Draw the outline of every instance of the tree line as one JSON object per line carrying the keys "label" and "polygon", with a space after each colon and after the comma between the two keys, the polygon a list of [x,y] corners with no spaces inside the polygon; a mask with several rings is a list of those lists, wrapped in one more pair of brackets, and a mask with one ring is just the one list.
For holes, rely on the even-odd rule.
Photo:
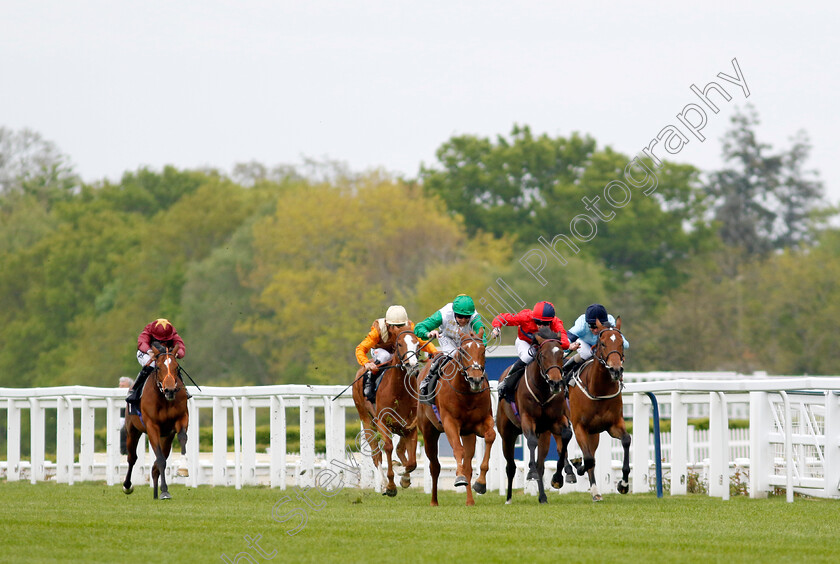
{"label": "tree line", "polygon": [[142,169],[125,173],[119,182],[81,183],[68,157],[35,132],[0,129],[0,386],[115,385],[119,376],[138,371],[133,352],[138,331],[153,318],[169,317],[187,342],[186,367],[201,384],[347,383],[354,372],[353,348],[389,304],[402,303],[417,322],[462,292],[478,297],[501,278],[527,306],[544,299],[552,301],[567,326],[592,302],[601,302],[621,318],[631,347],[627,357],[628,370],[734,370],[792,374],[831,374],[831,334],[823,327],[840,304],[835,276],[840,269],[840,233],[827,222],[836,211],[824,201],[821,182],[805,169],[810,145],[802,133],[787,150],[776,150],[756,140],[757,115],[750,107],[736,114],[723,144],[726,169],[704,172],[690,165],[665,162],[656,171],[657,187],[650,197],[632,199],[610,220],[599,219],[596,235],[565,261],[548,261],[542,268],[545,286],[523,269],[520,259],[539,239],[549,240],[622,174],[629,158],[585,136],[548,137],[521,125],[493,139],[464,135],[443,142],[433,165],[422,167],[415,178],[397,178],[382,171],[352,172],[339,164],[309,161],[298,167],[244,163],[228,174],[215,170]]}

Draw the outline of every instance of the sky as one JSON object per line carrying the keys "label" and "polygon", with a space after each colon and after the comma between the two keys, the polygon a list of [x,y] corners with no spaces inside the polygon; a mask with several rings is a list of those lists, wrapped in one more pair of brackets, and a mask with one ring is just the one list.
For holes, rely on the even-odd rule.
{"label": "sky", "polygon": [[[721,167],[721,139],[736,108],[750,102],[760,114],[759,139],[778,151],[790,147],[791,136],[804,129],[814,147],[805,168],[819,170],[829,202],[840,203],[840,175],[833,146],[840,122],[835,102],[840,86],[840,5],[834,2],[578,2],[431,1],[412,3],[391,2],[145,1],[4,0],[0,37],[0,127],[34,129],[68,155],[85,181],[119,180],[123,173],[143,167],[215,168],[230,172],[236,163],[257,161],[269,166],[300,163],[306,158],[339,160],[358,171],[377,167],[413,178],[422,164],[434,166],[436,149],[453,135],[508,136],[514,124],[529,125],[535,133],[561,137],[578,131],[631,157],[639,153],[668,125],[680,126],[677,116],[690,103],[705,111],[706,125],[671,159],[711,170]],[[715,115],[691,90],[692,84],[701,89],[714,80],[732,97],[728,102],[714,92],[709,95],[720,111]],[[735,58],[748,91],[717,76],[721,73],[736,78]]]}

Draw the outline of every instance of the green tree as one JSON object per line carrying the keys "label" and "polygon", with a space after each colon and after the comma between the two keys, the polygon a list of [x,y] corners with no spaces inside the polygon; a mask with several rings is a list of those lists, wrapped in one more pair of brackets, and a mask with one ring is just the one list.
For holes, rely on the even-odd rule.
{"label": "green tree", "polygon": [[806,133],[800,132],[789,150],[773,153],[770,145],[759,142],[755,131],[760,122],[756,111],[751,105],[737,113],[731,119],[733,126],[723,137],[723,156],[729,167],[710,174],[705,189],[713,200],[714,219],[719,223],[720,238],[728,245],[743,248],[748,255],[763,255],[774,249],[805,246],[814,240],[813,220],[819,225],[825,217],[824,213],[815,213],[824,206],[822,184],[813,173],[803,169],[811,148]]}

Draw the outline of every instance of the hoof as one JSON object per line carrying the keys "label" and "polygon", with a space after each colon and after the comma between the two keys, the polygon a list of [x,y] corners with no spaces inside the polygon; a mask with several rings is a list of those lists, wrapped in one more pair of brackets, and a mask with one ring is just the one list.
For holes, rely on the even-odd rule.
{"label": "hoof", "polygon": [[486,493],[486,484],[483,484],[476,481],[473,485],[472,489],[476,493],[482,495]]}
{"label": "hoof", "polygon": [[577,482],[577,477],[573,472],[566,474],[566,483],[573,484]]}
{"label": "hoof", "polygon": [[512,504],[512,500],[511,499],[507,499],[505,502],[505,505],[510,505]]}
{"label": "hoof", "polygon": [[557,481],[559,480],[552,479],[551,483],[551,487],[555,489],[561,489],[563,485],[563,481],[561,480]]}
{"label": "hoof", "polygon": [[167,500],[171,499],[171,494],[170,496],[169,492],[162,492],[160,495],[160,499],[163,500]]}
{"label": "hoof", "polygon": [[133,485],[126,488],[124,485],[123,492],[127,495],[129,495],[133,493],[134,489]]}
{"label": "hoof", "polygon": [[389,497],[395,497],[398,491],[395,487],[394,489],[386,489],[383,493],[383,495],[385,495]]}
{"label": "hoof", "polygon": [[189,477],[189,470],[186,468],[179,468],[177,472],[177,475],[183,477]]}
{"label": "hoof", "polygon": [[624,484],[623,486],[620,482],[617,487],[618,492],[621,494],[627,494],[629,491],[629,484]]}
{"label": "hoof", "polygon": [[409,477],[405,476],[403,476],[400,481],[400,484],[402,488],[406,488],[410,487],[411,483],[411,481]]}
{"label": "hoof", "polygon": [[466,486],[470,485],[469,484],[469,483],[464,476],[460,475],[456,477],[454,484],[455,487]]}
{"label": "hoof", "polygon": [[592,496],[592,501],[594,502],[598,502],[602,501],[602,496],[599,494]]}
{"label": "hoof", "polygon": [[534,469],[530,469],[527,475],[527,480],[539,480],[539,476],[538,472]]}
{"label": "hoof", "polygon": [[543,494],[539,496],[539,503],[542,504],[546,504],[548,500],[547,501],[547,496],[544,494]]}

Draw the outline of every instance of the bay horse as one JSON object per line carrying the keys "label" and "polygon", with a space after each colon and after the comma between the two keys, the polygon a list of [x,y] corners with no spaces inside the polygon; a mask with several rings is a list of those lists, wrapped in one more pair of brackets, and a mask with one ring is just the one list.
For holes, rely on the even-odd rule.
{"label": "bay horse", "polygon": [[128,457],[128,470],[123,487],[124,493],[131,494],[134,489],[131,483],[132,470],[137,460],[137,446],[142,433],[146,433],[155,456],[152,474],[154,489],[153,497],[158,500],[158,484],[160,480],[160,500],[171,499],[165,477],[166,462],[171,450],[173,440],[176,434],[181,446],[181,454],[186,455],[187,431],[189,420],[186,389],[179,375],[179,366],[176,354],[177,346],[172,348],[152,348],[152,361],[154,369],[145,382],[140,403],[140,415],[126,412],[125,425],[127,433],[126,446]]}
{"label": "bay horse", "polygon": [[419,393],[415,377],[420,368],[419,357],[420,341],[413,331],[399,326],[388,326],[388,336],[386,343],[394,342],[394,355],[390,362],[379,367],[382,379],[376,393],[376,402],[374,406],[364,397],[362,373],[365,367],[361,367],[353,386],[353,399],[363,426],[363,433],[371,448],[371,455],[375,467],[382,473],[382,449],[387,455],[387,474],[382,474],[383,494],[392,497],[398,495],[394,477],[392,453],[394,448],[392,434],[400,435],[397,447],[397,455],[404,468],[400,483],[403,488],[411,486],[410,474],[416,468],[417,430],[417,410]]}
{"label": "bay horse", "polygon": [[[459,347],[452,357],[444,360],[439,370],[440,377],[434,391],[437,413],[433,406],[421,403],[418,415],[418,425],[423,435],[432,481],[432,491],[431,506],[438,506],[437,487],[441,467],[438,457],[438,439],[444,432],[453,450],[457,465],[455,486],[466,486],[466,506],[475,506],[472,489],[481,494],[486,493],[486,477],[492,445],[496,437],[492,412],[490,388],[485,371],[485,348],[482,328],[478,335],[471,330],[462,331]],[[485,449],[479,476],[471,489],[472,465],[477,436],[484,437]],[[429,362],[418,377],[419,383],[432,366]]]}
{"label": "bay horse", "polygon": [[[515,391],[515,407],[500,397],[496,420],[498,430],[503,442],[503,452],[507,462],[506,471],[508,480],[506,504],[511,504],[512,485],[516,470],[514,450],[516,440],[520,434],[524,434],[530,453],[529,469],[527,479],[537,479],[539,491],[539,503],[547,503],[543,480],[545,461],[550,445],[550,436],[554,436],[559,458],[556,472],[552,478],[552,486],[559,489],[563,484],[562,469],[567,457],[567,448],[572,435],[567,404],[563,392],[562,366],[564,352],[557,334],[543,326],[535,336],[534,360],[526,367],[524,376],[519,382]],[[510,367],[504,371],[502,378],[507,377]]]}
{"label": "bay horse", "polygon": [[593,349],[593,357],[571,378],[576,385],[568,389],[572,424],[577,442],[582,452],[583,462],[574,461],[579,476],[588,471],[592,501],[601,501],[602,497],[597,488],[594,470],[595,462],[594,454],[598,446],[601,432],[606,431],[614,438],[620,440],[624,451],[622,477],[617,487],[619,493],[626,494],[629,490],[629,454],[631,435],[627,432],[623,416],[623,403],[622,399],[624,350],[621,330],[621,319],[619,316],[614,327],[602,325],[598,320],[597,327],[601,330],[597,337],[597,342]]}

